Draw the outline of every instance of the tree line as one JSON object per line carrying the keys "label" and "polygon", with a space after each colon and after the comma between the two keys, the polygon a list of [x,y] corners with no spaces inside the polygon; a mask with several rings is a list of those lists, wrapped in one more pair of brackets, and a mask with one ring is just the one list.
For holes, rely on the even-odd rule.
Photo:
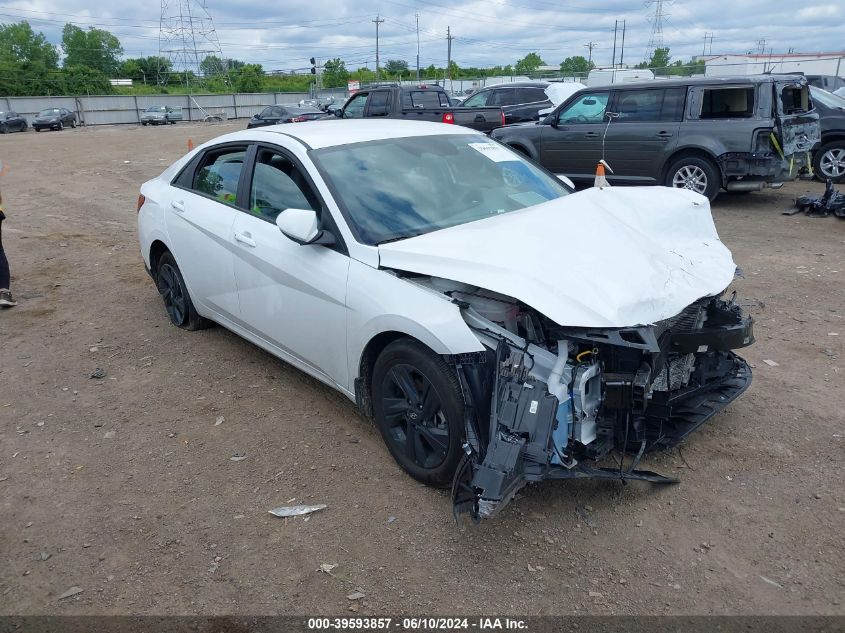
{"label": "tree line", "polygon": [[[199,64],[199,73],[174,69],[169,59],[157,56],[123,58],[124,50],[118,38],[108,31],[92,27],[86,30],[72,24],[66,24],[62,32],[61,49],[65,56],[61,60],[58,47],[48,42],[43,33],[35,32],[27,21],[0,25],[0,96],[112,94],[145,94],[202,92],[306,92],[317,79],[313,75],[266,72],[261,65],[207,55]],[[546,65],[538,53],[532,52],[512,64],[489,67],[460,67],[453,60],[448,68],[431,65],[420,69],[420,79],[428,81],[522,75],[537,76]],[[375,70],[365,67],[349,70],[341,57],[326,60],[321,66],[318,85],[327,88],[345,87],[350,79],[369,83],[377,79]],[[664,74],[687,75],[703,71],[703,64],[684,64],[680,60],[670,63],[669,48],[657,48],[648,60],[636,67],[653,69]],[[383,80],[403,80],[416,78],[416,71],[404,60],[387,60],[377,77]],[[560,62],[559,73],[565,76],[583,77],[596,65],[582,56],[571,56]],[[112,86],[110,79],[132,79],[133,87]]]}

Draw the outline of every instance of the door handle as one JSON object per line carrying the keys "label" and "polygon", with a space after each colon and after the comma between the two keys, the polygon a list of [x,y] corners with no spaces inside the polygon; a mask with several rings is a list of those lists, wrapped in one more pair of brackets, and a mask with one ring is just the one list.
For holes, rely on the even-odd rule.
{"label": "door handle", "polygon": [[669,138],[673,136],[673,132],[663,131],[662,131],[656,134],[660,138]]}
{"label": "door handle", "polygon": [[234,235],[234,239],[239,242],[251,247],[256,247],[256,242],[252,238],[250,233],[237,233],[237,231]]}
{"label": "door handle", "polygon": [[184,202],[180,200],[178,201],[175,200],[171,202],[171,206],[175,211],[180,212],[180,213],[185,211],[185,209]]}
{"label": "door handle", "polygon": [[585,133],[585,135],[586,138],[599,138],[600,136],[600,134],[596,132],[589,132]]}

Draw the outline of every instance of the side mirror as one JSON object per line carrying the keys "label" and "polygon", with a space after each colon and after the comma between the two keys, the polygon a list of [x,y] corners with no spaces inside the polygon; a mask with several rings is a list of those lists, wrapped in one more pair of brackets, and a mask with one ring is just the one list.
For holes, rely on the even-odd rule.
{"label": "side mirror", "polygon": [[276,218],[276,224],[284,235],[295,242],[301,245],[312,243],[320,234],[318,219],[316,211],[309,209],[303,209],[289,208],[279,214]]}

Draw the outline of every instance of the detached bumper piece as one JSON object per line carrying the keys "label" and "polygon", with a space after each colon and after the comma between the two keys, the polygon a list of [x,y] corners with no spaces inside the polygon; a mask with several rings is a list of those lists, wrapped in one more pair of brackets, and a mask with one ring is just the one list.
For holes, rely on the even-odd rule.
{"label": "detached bumper piece", "polygon": [[[452,486],[453,512],[456,518],[467,512],[474,521],[495,516],[526,484],[551,479],[609,479],[667,484],[679,480],[635,467],[647,450],[672,448],[743,393],[751,383],[751,372],[746,362],[730,351],[753,343],[753,322],[732,300],[708,299],[695,303],[674,318],[648,327],[597,331],[546,327],[546,340],[557,340],[557,354],[511,336],[498,337],[496,350],[456,365],[466,399],[467,452],[457,471]],[[637,454],[627,467],[603,468],[594,464],[614,450],[631,450]]]}

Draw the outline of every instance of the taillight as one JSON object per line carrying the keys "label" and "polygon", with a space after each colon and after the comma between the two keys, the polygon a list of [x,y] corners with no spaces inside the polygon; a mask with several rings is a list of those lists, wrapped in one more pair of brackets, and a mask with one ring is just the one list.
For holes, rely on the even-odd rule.
{"label": "taillight", "polygon": [[449,112],[445,112],[442,117],[442,123],[450,124],[454,124],[455,122],[454,116],[453,113]]}
{"label": "taillight", "polygon": [[289,121],[294,122],[303,122],[307,121],[307,118],[303,116],[296,116],[298,117],[294,117]]}
{"label": "taillight", "polygon": [[143,194],[139,194],[137,203],[137,207],[136,212],[139,213],[146,200],[144,195]]}

